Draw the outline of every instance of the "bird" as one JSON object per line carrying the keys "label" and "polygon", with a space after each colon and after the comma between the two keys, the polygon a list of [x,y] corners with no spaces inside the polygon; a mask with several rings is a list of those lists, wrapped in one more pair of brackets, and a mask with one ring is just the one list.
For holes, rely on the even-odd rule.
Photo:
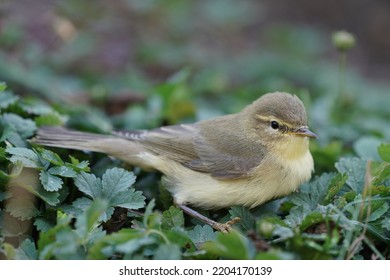
{"label": "bird", "polygon": [[233,224],[239,221],[239,216],[225,223],[217,222],[201,214],[192,207],[208,210],[226,208],[236,205],[252,208],[276,198],[285,196],[297,190],[300,185],[310,179],[314,169],[314,161],[309,149],[309,138],[318,138],[308,127],[307,114],[303,103],[297,96],[284,92],[266,93],[237,113],[220,116],[190,124],[170,125],[148,130],[116,131],[108,135],[76,131],[61,127],[41,127],[32,142],[39,145],[104,153],[145,170],[156,170],[164,174],[163,179],[173,197],[175,204],[186,213],[223,232],[229,232]]}

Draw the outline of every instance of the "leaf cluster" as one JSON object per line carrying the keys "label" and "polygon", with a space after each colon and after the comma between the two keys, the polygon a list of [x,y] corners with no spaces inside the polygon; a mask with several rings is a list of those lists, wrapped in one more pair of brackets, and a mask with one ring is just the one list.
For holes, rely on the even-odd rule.
{"label": "leaf cluster", "polygon": [[[375,257],[384,259],[389,257],[388,246],[390,242],[390,145],[371,139],[358,142],[355,146],[357,157],[348,156],[342,157],[336,162],[334,172],[325,172],[301,186],[300,191],[287,197],[270,202],[254,210],[234,206],[227,212],[203,213],[222,222],[235,217],[240,217],[241,221],[230,234],[223,234],[184,216],[183,212],[172,204],[170,196],[163,185],[156,189],[158,182],[153,175],[135,171],[138,175],[117,166],[119,162],[108,163],[106,158],[93,159],[87,154],[74,153],[89,160],[79,160],[73,155],[65,155],[63,150],[54,151],[31,146],[28,141],[38,126],[46,124],[40,122],[40,116],[50,114],[59,116],[55,109],[36,100],[21,98],[3,88],[0,103],[2,112],[0,119],[2,125],[0,155],[1,173],[0,204],[1,240],[2,244],[0,253],[6,258],[27,259],[252,259],[359,259]],[[89,161],[93,163],[92,173]],[[150,184],[154,191],[150,192]]]}

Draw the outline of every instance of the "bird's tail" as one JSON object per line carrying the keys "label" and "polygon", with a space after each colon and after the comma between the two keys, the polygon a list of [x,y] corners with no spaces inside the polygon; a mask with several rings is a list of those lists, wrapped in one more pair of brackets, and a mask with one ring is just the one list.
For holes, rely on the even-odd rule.
{"label": "bird's tail", "polygon": [[104,153],[134,165],[136,165],[146,169],[154,168],[153,165],[147,164],[139,155],[145,152],[143,146],[129,139],[113,135],[104,135],[71,130],[61,127],[43,127],[38,130],[36,137],[30,140],[33,143],[46,146],[71,149]]}
{"label": "bird's tail", "polygon": [[103,150],[100,143],[113,138],[113,136],[90,133],[82,132],[71,130],[61,127],[52,127],[43,127],[38,129],[36,137],[31,140],[31,142],[37,144],[47,146],[80,150],[86,150],[98,152],[106,152]]}

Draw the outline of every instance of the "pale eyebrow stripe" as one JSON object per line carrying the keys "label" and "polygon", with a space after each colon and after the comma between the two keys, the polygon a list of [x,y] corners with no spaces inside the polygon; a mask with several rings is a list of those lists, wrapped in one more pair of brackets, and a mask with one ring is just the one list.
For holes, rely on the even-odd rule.
{"label": "pale eyebrow stripe", "polygon": [[279,121],[278,119],[273,116],[265,116],[257,114],[255,116],[256,119],[264,121],[269,121],[274,120]]}
{"label": "pale eyebrow stripe", "polygon": [[273,116],[265,116],[258,114],[256,114],[255,117],[257,119],[265,122],[276,121],[283,127],[284,127],[283,131],[288,131],[294,128],[289,124],[284,122],[277,118]]}

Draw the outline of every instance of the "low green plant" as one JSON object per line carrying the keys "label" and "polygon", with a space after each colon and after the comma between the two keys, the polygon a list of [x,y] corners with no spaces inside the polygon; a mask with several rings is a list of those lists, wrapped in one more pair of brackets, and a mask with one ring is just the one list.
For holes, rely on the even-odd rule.
{"label": "low green plant", "polygon": [[[237,206],[217,212],[203,213],[221,221],[238,216],[242,220],[230,234],[223,234],[184,215],[182,211],[173,205],[169,194],[159,182],[159,174],[143,172],[137,169],[131,171],[119,161],[111,160],[104,156],[58,149],[51,150],[31,145],[28,141],[40,125],[62,124],[64,119],[73,117],[71,112],[58,112],[55,108],[37,99],[20,97],[7,90],[2,83],[0,97],[0,166],[0,189],[1,257],[9,259],[373,259],[388,259],[390,245],[390,145],[377,138],[365,138],[352,147],[350,154],[341,155],[341,148],[331,143],[325,146],[317,145],[313,153],[323,155],[322,165],[325,170],[303,185],[297,193],[272,201],[252,210]],[[94,131],[94,120],[88,127]],[[170,81],[170,91],[176,84]],[[183,87],[183,79],[176,86]]]}

